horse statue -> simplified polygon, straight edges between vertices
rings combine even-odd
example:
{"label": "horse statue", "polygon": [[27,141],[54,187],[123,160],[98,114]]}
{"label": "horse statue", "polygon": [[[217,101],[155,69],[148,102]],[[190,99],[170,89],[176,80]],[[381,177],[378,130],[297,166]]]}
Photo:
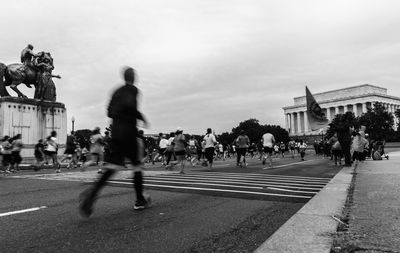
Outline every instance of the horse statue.
{"label": "horse statue", "polygon": [[52,70],[54,69],[53,64],[53,59],[50,53],[46,52],[40,52],[34,58],[33,63],[29,65],[18,63],[7,65],[0,63],[0,97],[10,96],[6,88],[7,85],[18,94],[18,97],[26,98],[28,97],[18,90],[17,86],[22,83],[26,85],[27,87],[32,88],[32,85],[36,88],[34,97],[35,99],[55,101],[55,92],[55,87],[52,87],[52,91],[54,94],[48,95],[46,96],[43,92],[43,86],[50,85],[54,86],[54,82],[50,79],[53,77],[57,78],[61,78],[60,76],[51,74]]}

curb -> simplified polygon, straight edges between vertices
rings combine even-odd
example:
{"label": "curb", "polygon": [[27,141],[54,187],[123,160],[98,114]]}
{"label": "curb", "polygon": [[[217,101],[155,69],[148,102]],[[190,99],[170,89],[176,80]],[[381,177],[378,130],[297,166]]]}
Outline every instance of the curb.
{"label": "curb", "polygon": [[341,171],[316,195],[272,235],[253,253],[276,252],[305,252],[309,253],[313,252],[317,253],[330,252],[332,246],[333,240],[332,234],[336,233],[338,222],[332,216],[341,217],[342,213],[347,197],[348,189],[350,187],[355,167],[343,167]]}

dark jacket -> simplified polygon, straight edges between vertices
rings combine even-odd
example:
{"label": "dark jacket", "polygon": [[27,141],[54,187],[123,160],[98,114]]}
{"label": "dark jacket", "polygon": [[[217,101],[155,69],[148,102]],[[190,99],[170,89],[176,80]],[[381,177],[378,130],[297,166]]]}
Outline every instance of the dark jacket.
{"label": "dark jacket", "polygon": [[108,117],[113,118],[113,125],[116,123],[129,123],[136,126],[137,119],[143,120],[143,116],[137,109],[137,101],[138,89],[134,85],[126,84],[115,91],[112,97],[108,107]]}

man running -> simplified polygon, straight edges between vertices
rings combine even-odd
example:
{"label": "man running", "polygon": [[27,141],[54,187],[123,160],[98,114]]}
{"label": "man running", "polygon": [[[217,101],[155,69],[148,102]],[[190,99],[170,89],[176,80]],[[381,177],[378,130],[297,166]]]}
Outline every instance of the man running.
{"label": "man running", "polygon": [[135,72],[133,68],[127,67],[123,72],[125,84],[114,92],[108,107],[108,115],[113,121],[113,126],[111,132],[111,144],[110,155],[108,159],[108,163],[100,177],[91,188],[84,191],[81,195],[79,208],[82,216],[89,217],[93,211],[92,207],[100,190],[104,187],[108,179],[115,173],[117,168],[124,168],[125,160],[127,157],[135,168],[133,180],[136,196],[136,201],[134,205],[134,210],[139,210],[147,208],[150,203],[150,197],[145,198],[143,194],[143,177],[140,165],[141,163],[138,152],[138,143],[137,139],[138,135],[137,125],[137,119],[143,121],[145,127],[147,127],[147,122],[142,114],[137,110],[137,96],[139,92],[135,84]]}
{"label": "man running", "polygon": [[[245,133],[245,131],[243,130],[241,130],[239,135],[236,140],[237,150],[237,166],[243,167],[247,167],[246,158],[247,149],[248,149],[250,143],[249,138]],[[243,155],[243,163],[241,162],[241,158]]]}
{"label": "man running", "polygon": [[270,133],[268,132],[263,135],[262,139],[264,155],[262,163],[263,165],[266,163],[266,159],[269,159],[269,167],[273,168],[272,167],[272,154],[275,141],[275,139],[273,135]]}
{"label": "man running", "polygon": [[215,146],[217,143],[216,139],[214,134],[212,134],[212,129],[210,128],[207,129],[207,134],[205,135],[203,139],[205,144],[205,158],[207,159],[208,163],[208,167],[211,172],[211,170],[213,164],[213,160],[214,156]]}

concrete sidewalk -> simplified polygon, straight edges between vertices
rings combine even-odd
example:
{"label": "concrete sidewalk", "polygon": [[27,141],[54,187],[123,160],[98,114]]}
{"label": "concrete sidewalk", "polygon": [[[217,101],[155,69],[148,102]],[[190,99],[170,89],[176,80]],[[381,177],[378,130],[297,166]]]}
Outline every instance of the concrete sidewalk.
{"label": "concrete sidewalk", "polygon": [[353,197],[353,202],[349,210],[349,225],[348,232],[342,233],[336,241],[337,252],[400,252],[400,152],[389,153],[390,160],[372,161],[367,161],[362,163],[358,166]]}

